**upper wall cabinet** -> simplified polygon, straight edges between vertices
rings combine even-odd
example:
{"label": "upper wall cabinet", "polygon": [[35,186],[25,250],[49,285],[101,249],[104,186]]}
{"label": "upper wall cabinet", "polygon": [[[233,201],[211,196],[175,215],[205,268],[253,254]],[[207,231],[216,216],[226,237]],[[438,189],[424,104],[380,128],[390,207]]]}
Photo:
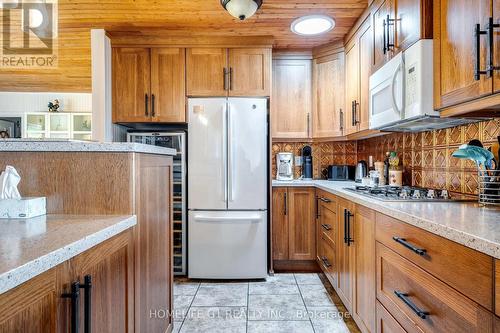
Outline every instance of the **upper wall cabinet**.
{"label": "upper wall cabinet", "polygon": [[420,39],[425,39],[432,38],[432,0],[375,0],[372,5],[374,48],[373,55],[374,53],[373,64],[374,70],[378,69],[395,55],[400,52],[405,50],[414,43]]}
{"label": "upper wall cabinet", "polygon": [[476,1],[464,0],[441,0],[434,2],[435,23],[434,28],[434,74],[435,109],[445,109],[442,115],[453,115],[483,109],[487,109],[500,104],[500,99],[497,94],[487,98],[482,98],[498,92],[500,87],[500,71],[496,69],[500,64],[500,29],[489,23],[500,24],[500,0],[480,0]]}
{"label": "upper wall cabinet", "polygon": [[303,59],[273,59],[273,86],[271,106],[271,120],[272,138],[311,138],[311,113],[312,107],[311,92],[312,90],[311,85],[312,77],[311,60]]}
{"label": "upper wall cabinet", "polygon": [[265,48],[240,48],[236,49],[216,48],[189,48],[187,52],[187,95],[197,97],[230,96],[253,96],[264,97],[270,95],[271,69],[271,49]]}
{"label": "upper wall cabinet", "polygon": [[313,138],[325,138],[338,137],[343,135],[345,105],[344,90],[344,79],[345,73],[344,69],[345,63],[345,53],[341,51],[328,56],[321,57],[313,60]]}
{"label": "upper wall cabinet", "polygon": [[361,25],[358,30],[346,45],[346,100],[345,135],[353,134],[364,130],[368,130],[369,126],[369,77],[371,76],[373,48],[370,20],[368,17]]}
{"label": "upper wall cabinet", "polygon": [[185,50],[178,48],[113,48],[112,80],[113,92],[113,123],[148,122],[185,122]]}

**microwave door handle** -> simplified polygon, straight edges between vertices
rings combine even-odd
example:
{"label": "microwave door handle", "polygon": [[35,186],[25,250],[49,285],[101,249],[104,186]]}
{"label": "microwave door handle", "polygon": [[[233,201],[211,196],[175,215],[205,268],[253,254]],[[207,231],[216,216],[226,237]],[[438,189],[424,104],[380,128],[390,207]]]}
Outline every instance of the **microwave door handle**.
{"label": "microwave door handle", "polygon": [[[392,104],[394,109],[402,116],[402,110],[398,108],[395,91],[395,85],[397,77],[397,75],[402,68],[403,62],[401,62],[398,66],[396,70],[393,75],[392,80],[391,86],[392,100]],[[404,98],[404,90],[403,92],[403,100]],[[401,84],[404,84],[404,82],[401,82]]]}

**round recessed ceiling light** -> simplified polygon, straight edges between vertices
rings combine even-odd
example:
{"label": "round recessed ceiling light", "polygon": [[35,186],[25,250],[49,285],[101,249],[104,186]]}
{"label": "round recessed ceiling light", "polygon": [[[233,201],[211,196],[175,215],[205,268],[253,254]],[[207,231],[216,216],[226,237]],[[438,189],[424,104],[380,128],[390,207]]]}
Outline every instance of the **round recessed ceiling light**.
{"label": "round recessed ceiling light", "polygon": [[299,35],[308,36],[317,35],[325,33],[331,30],[335,27],[335,21],[331,17],[324,15],[311,15],[307,16],[301,17],[292,22],[291,31]]}

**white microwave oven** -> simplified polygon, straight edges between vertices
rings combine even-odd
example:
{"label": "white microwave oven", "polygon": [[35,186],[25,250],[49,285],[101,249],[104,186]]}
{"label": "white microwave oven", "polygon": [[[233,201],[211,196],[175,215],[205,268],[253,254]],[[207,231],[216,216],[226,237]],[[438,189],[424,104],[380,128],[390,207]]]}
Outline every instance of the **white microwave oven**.
{"label": "white microwave oven", "polygon": [[433,40],[424,39],[418,41],[404,52],[399,53],[371,76],[369,82],[369,109],[370,129],[400,132],[416,132],[450,127],[483,120],[478,118],[440,118],[439,112],[433,109]]}

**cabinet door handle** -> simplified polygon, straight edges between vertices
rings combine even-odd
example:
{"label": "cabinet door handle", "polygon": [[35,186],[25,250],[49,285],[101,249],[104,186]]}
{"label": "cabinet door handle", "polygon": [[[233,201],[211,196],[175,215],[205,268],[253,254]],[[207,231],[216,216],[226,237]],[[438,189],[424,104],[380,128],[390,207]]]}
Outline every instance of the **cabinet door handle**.
{"label": "cabinet door handle", "polygon": [[288,212],[287,199],[287,194],[285,191],[284,196],[284,215],[286,216]]}
{"label": "cabinet door handle", "polygon": [[475,29],[474,35],[475,37],[475,52],[474,73],[474,78],[476,81],[480,80],[481,75],[487,75],[489,71],[484,71],[480,69],[481,55],[480,48],[481,50],[480,39],[481,35],[483,35],[487,34],[487,31],[481,30],[480,25],[481,24],[476,24]]}
{"label": "cabinet door handle", "polygon": [[397,291],[394,291],[395,295],[405,303],[417,316],[423,319],[427,319],[426,318],[430,313],[419,308],[408,298],[408,294]]}
{"label": "cabinet door handle", "polygon": [[152,103],[152,108],[151,113],[152,117],[155,117],[155,96],[156,95],[152,94],[152,100],[151,105]]}
{"label": "cabinet door handle", "polygon": [[385,18],[383,21],[383,53],[384,55],[387,53],[387,49],[386,32],[386,23],[387,25]]}
{"label": "cabinet door handle", "polygon": [[331,226],[328,224],[322,224],[321,226],[327,231],[328,231],[332,230]]}
{"label": "cabinet door handle", "polygon": [[62,294],[62,298],[69,298],[71,301],[71,333],[78,333],[79,329],[79,293],[80,285],[78,281],[77,282],[73,282],[71,286],[71,292],[69,293]]}
{"label": "cabinet door handle", "polygon": [[310,113],[307,113],[307,136],[309,139],[310,135]]}
{"label": "cabinet door handle", "polygon": [[347,209],[344,209],[344,242],[346,245],[347,241]]}
{"label": "cabinet door handle", "polygon": [[331,203],[332,201],[330,199],[322,197],[320,197],[320,200],[325,203]]}
{"label": "cabinet door handle", "polygon": [[389,14],[387,15],[386,24],[385,24],[387,36],[384,40],[386,44],[385,50],[384,54],[389,51],[390,51],[392,47],[395,47],[395,44],[390,42],[390,26],[396,25],[395,24],[396,19],[391,19]]}
{"label": "cabinet door handle", "polygon": [[224,67],[223,70],[223,87],[224,91],[227,91],[228,89],[228,84],[227,79],[228,81],[228,72],[227,68]]}
{"label": "cabinet door handle", "polygon": [[353,241],[354,243],[354,241],[351,237],[351,217],[354,217],[354,213],[353,215],[348,209],[347,211],[347,246],[350,246]]}
{"label": "cabinet door handle", "polygon": [[318,219],[321,215],[320,216],[319,205],[319,201],[320,199],[317,195],[316,197],[316,208],[315,206],[316,212],[316,219]]}
{"label": "cabinet door handle", "polygon": [[406,239],[394,236],[393,239],[393,240],[407,248],[419,255],[422,256],[426,255],[427,253],[428,252],[424,249],[418,248],[415,246],[407,242]]}
{"label": "cabinet door handle", "polygon": [[229,72],[229,90],[233,90],[233,69],[234,68],[230,67]]}
{"label": "cabinet door handle", "polygon": [[84,333],[91,333],[91,324],[92,322],[91,317],[92,309],[91,305],[92,305],[91,297],[92,283],[92,279],[90,275],[86,275],[84,278],[84,284],[80,284],[78,288],[84,289]]}
{"label": "cabinet door handle", "polygon": [[149,95],[147,94],[145,94],[145,116],[148,117],[149,117],[149,113],[148,109],[149,103]]}
{"label": "cabinet door handle", "polygon": [[351,104],[351,126],[355,126],[355,101],[352,101]]}
{"label": "cabinet door handle", "polygon": [[355,125],[359,124],[360,120],[359,122],[358,113],[358,106],[359,104],[355,99],[354,104],[354,125]]}
{"label": "cabinet door handle", "polygon": [[340,115],[340,123],[339,121],[340,126],[341,127],[339,127],[342,132],[344,128],[344,113],[342,109],[341,108],[339,113]]}
{"label": "cabinet door handle", "polygon": [[488,61],[487,76],[488,78],[492,76],[493,76],[494,72],[500,70],[500,66],[495,66],[494,59],[494,49],[495,45],[494,34],[494,29],[500,27],[500,24],[498,24],[494,23],[494,21],[493,17],[490,17],[489,20],[487,27],[488,43]]}

